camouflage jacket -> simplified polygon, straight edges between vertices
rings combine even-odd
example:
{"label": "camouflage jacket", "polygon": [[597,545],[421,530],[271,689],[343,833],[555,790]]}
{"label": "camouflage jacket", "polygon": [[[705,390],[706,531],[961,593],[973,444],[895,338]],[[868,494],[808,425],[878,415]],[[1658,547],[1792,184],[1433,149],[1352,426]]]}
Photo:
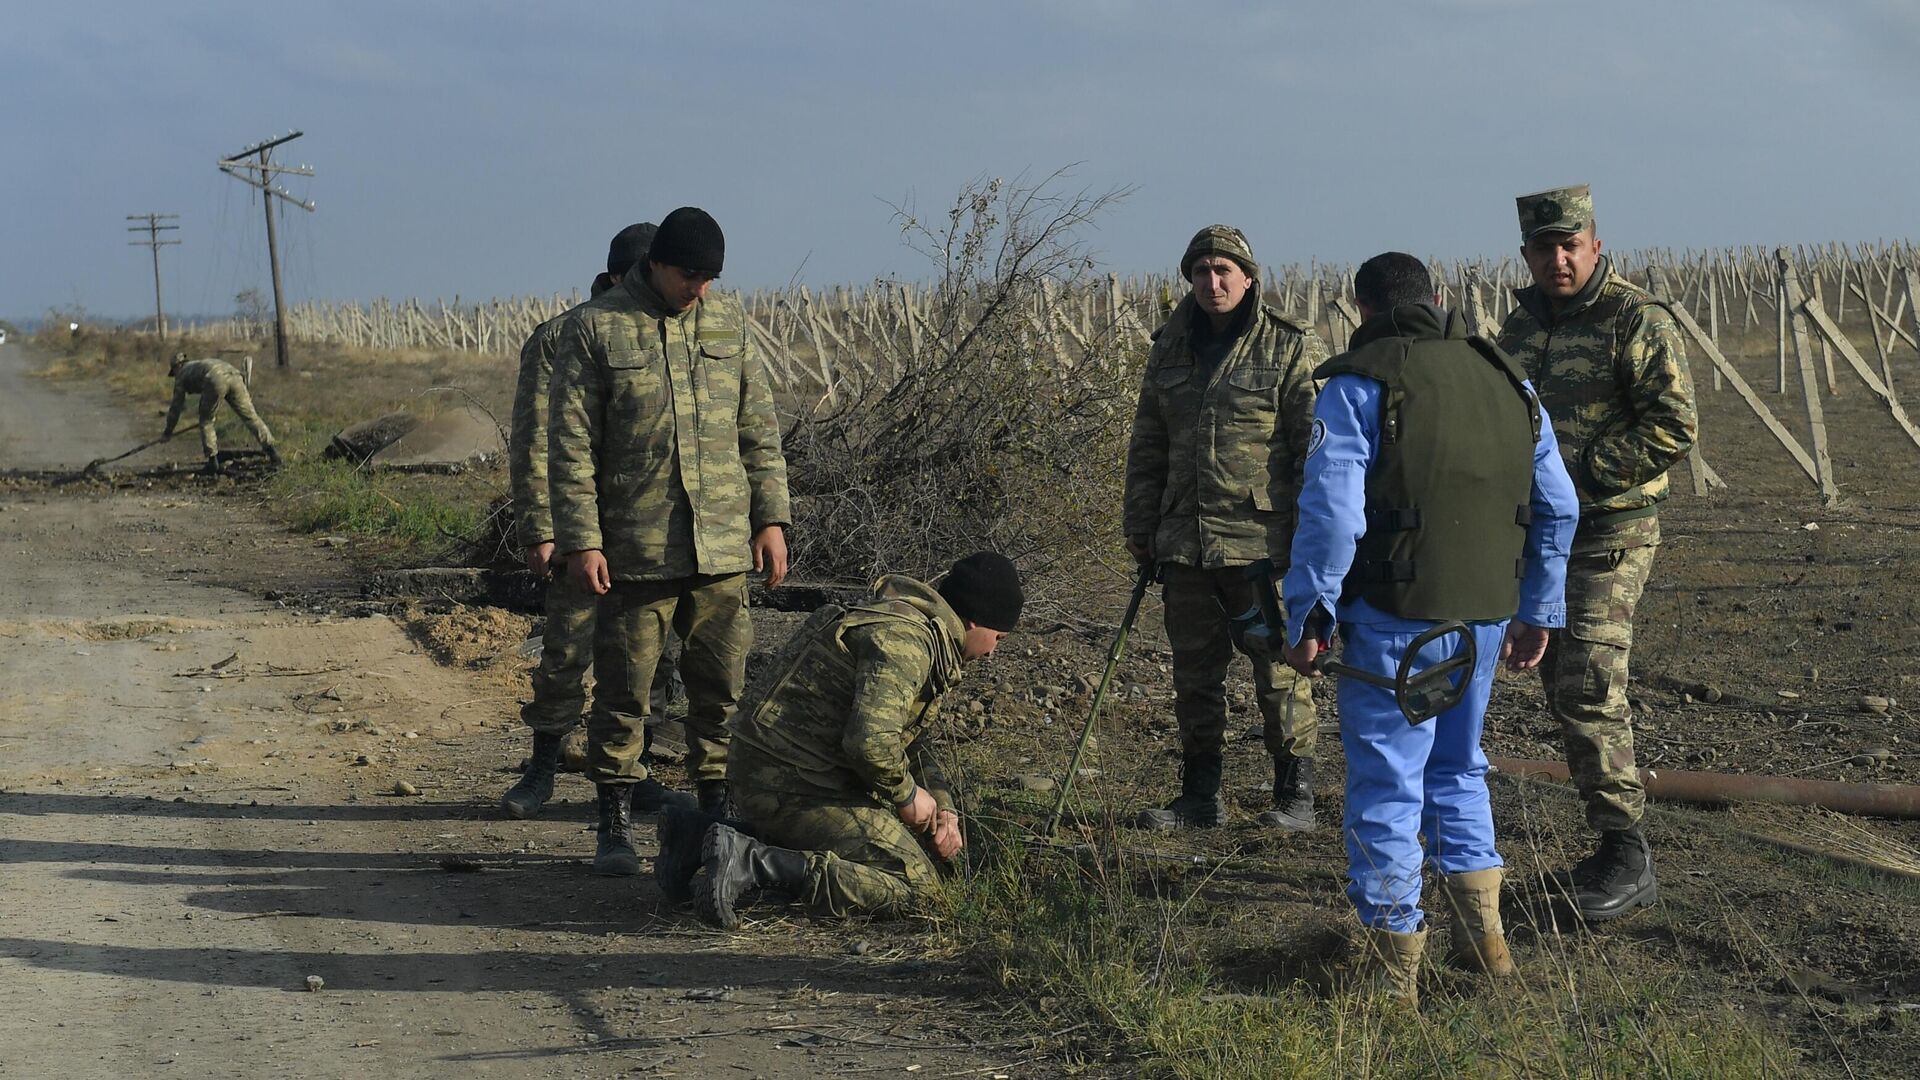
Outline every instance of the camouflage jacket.
{"label": "camouflage jacket", "polygon": [[224,393],[230,385],[244,385],[244,378],[238,369],[222,360],[209,358],[186,362],[174,377],[174,390],[164,427],[169,433],[173,430],[183,410],[187,397],[201,395],[210,391]]}
{"label": "camouflage jacket", "polygon": [[1311,372],[1328,357],[1323,342],[1260,302],[1246,328],[1211,372],[1197,364],[1191,336],[1194,318],[1204,317],[1189,294],[1156,334],[1140,390],[1127,458],[1124,509],[1125,535],[1150,537],[1157,560],[1213,569],[1273,558],[1277,573],[1285,569],[1316,394]]}
{"label": "camouflage jacket", "polygon": [[573,310],[558,334],[549,403],[549,485],[554,536],[559,553],[602,549],[614,580],[666,580],[694,575],[739,573],[751,569],[750,536],[764,526],[791,522],[786,471],[769,375],[748,339],[743,310],[732,297],[710,295],[681,314],[670,313],[642,274],[630,274],[618,286]]}
{"label": "camouflage jacket", "polygon": [[1575,551],[1620,545],[1607,543],[1608,535],[1639,536],[1646,530],[1627,528],[1634,519],[1652,515],[1669,492],[1668,469],[1691,449],[1698,428],[1693,393],[1678,323],[1664,304],[1614,271],[1609,260],[1598,265],[1586,287],[1555,315],[1535,286],[1516,290],[1518,305],[1504,322],[1497,343],[1524,367],[1553,423],[1569,473],[1579,493],[1581,520]]}
{"label": "camouflage jacket", "polygon": [[748,781],[782,791],[815,795],[867,797],[894,808],[908,801],[916,785],[928,790],[944,810],[955,806],[933,732],[942,695],[960,681],[964,623],[932,587],[903,575],[881,577],[869,603],[849,609],[798,647],[757,708],[739,713],[730,723],[736,748],[743,747],[776,767],[750,770]]}
{"label": "camouflage jacket", "polygon": [[516,538],[521,547],[529,547],[555,539],[548,487],[548,398],[556,343],[567,312],[537,325],[520,352],[509,445],[510,484],[516,519]]}

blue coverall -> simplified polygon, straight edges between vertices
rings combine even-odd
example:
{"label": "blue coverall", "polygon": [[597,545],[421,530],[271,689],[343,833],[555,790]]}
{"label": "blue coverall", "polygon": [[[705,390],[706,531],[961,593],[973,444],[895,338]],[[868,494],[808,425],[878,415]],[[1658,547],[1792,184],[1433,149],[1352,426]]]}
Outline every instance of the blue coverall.
{"label": "blue coverall", "polygon": [[[1502,866],[1495,842],[1481,733],[1507,620],[1469,624],[1479,652],[1470,687],[1459,704],[1426,723],[1409,725],[1390,691],[1351,678],[1339,682],[1337,700],[1346,766],[1344,831],[1349,860],[1349,894],[1364,925],[1404,933],[1420,930],[1421,851],[1441,873],[1451,875]],[[1365,485],[1380,439],[1382,385],[1364,376],[1345,372],[1328,380],[1316,403],[1314,436],[1305,466],[1289,569],[1283,579],[1288,643],[1298,645],[1316,611],[1315,628],[1337,615],[1346,664],[1392,677],[1412,640],[1434,623],[1388,614],[1358,598],[1345,604],[1338,599],[1365,527]],[[1563,627],[1565,566],[1578,515],[1577,496],[1560,456],[1551,423],[1543,416],[1534,465],[1518,618],[1537,627]],[[1457,653],[1462,644],[1451,634],[1428,645],[1414,665],[1417,671]]]}

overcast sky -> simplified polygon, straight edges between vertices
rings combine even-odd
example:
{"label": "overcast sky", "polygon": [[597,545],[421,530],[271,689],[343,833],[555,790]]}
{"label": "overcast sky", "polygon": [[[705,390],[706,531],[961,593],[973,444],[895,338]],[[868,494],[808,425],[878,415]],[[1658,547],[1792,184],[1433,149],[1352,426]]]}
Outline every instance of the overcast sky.
{"label": "overcast sky", "polygon": [[1194,229],[1215,220],[1242,225],[1264,262],[1354,261],[1391,247],[1439,257],[1501,254],[1518,245],[1511,196],[1578,180],[1594,184],[1603,239],[1618,248],[1877,239],[1920,235],[1920,0],[1589,2],[1510,0],[1333,0],[1295,3],[985,2],[546,3],[488,2],[242,3],[67,0],[9,6],[0,41],[0,315],[31,316],[74,302],[103,317],[151,310],[150,262],[124,231],[128,213],[178,212],[182,245],[162,252],[169,312],[227,312],[238,289],[266,283],[262,212],[254,192],[215,170],[215,159],[295,127],[306,132],[278,160],[315,165],[318,176],[285,181],[319,210],[284,214],[283,263],[292,298],[479,297],[584,289],[617,228],[691,202],[711,210],[728,233],[728,286],[925,277],[925,263],[901,246],[889,203],[939,207],[968,179],[1077,164],[1075,186],[1136,189],[1090,236],[1103,263],[1122,272],[1169,269]]}

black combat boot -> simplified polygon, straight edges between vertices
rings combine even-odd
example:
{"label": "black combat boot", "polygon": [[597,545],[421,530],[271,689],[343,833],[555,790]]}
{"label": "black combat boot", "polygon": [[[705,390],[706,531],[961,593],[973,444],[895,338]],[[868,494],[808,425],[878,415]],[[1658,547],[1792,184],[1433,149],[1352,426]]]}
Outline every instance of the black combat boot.
{"label": "black combat boot", "polygon": [[267,444],[264,449],[271,466],[275,468],[281,467],[284,463],[282,456],[274,444]]}
{"label": "black combat boot", "polygon": [[202,471],[205,476],[219,476],[224,474],[225,470],[217,455],[206,458]]}
{"label": "black combat boot", "polygon": [[519,779],[502,798],[502,808],[511,818],[526,819],[536,816],[553,794],[556,774],[560,763],[563,736],[536,732],[534,736],[532,752]]}
{"label": "black combat boot", "polygon": [[1625,830],[1604,831],[1594,853],[1576,864],[1571,873],[1572,900],[1581,917],[1589,922],[1601,922],[1617,918],[1654,902],[1658,896],[1658,888],[1647,841],[1638,825]]}
{"label": "black combat boot", "polygon": [[732,812],[728,782],[723,779],[706,779],[695,781],[695,788],[698,810],[716,818],[730,817]]}
{"label": "black combat boot", "polygon": [[1257,816],[1256,820],[1260,825],[1290,832],[1308,831],[1316,827],[1314,808],[1314,759],[1285,753],[1274,756],[1274,808]]}
{"label": "black combat boot", "polygon": [[606,876],[636,876],[639,872],[639,860],[632,841],[629,785],[597,784],[598,808],[598,841],[592,869],[595,873]]}
{"label": "black combat boot", "polygon": [[723,824],[743,833],[749,833],[744,822],[717,818],[695,809],[690,798],[687,806],[670,806],[663,811],[656,824],[657,853],[654,865],[656,883],[665,897],[676,902],[683,902],[693,897],[692,883],[702,864],[702,840],[708,829],[715,824]]}
{"label": "black combat boot", "polygon": [[675,807],[693,808],[696,804],[695,796],[674,790],[650,776],[632,785],[632,810],[634,814],[656,814]]}
{"label": "black combat boot", "polygon": [[1223,765],[1222,753],[1193,753],[1184,757],[1182,765],[1182,794],[1166,807],[1141,811],[1135,822],[1136,827],[1161,831],[1184,827],[1216,827],[1224,821],[1226,814],[1225,805],[1220,793]]}
{"label": "black combat boot", "polygon": [[736,929],[740,922],[736,907],[748,892],[756,888],[777,887],[796,893],[804,886],[807,870],[807,853],[767,845],[724,824],[715,824],[707,829],[700,846],[702,866],[706,873],[694,882],[694,901],[697,914],[707,923],[727,930]]}

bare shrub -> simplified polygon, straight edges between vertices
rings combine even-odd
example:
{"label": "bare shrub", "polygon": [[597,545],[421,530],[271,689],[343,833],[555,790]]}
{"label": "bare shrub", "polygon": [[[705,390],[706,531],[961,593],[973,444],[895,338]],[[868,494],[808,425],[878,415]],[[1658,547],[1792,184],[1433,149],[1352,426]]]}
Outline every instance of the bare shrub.
{"label": "bare shrub", "polygon": [[930,575],[967,550],[993,547],[1022,563],[1042,604],[1063,601],[1068,567],[1080,558],[1111,553],[1133,391],[1145,351],[1107,326],[1090,335],[1064,332],[1051,316],[1057,299],[1087,285],[1094,266],[1080,234],[1127,191],[1063,191],[1064,171],[1036,180],[979,179],[965,186],[942,217],[925,219],[910,207],[895,208],[904,241],[928,257],[938,273],[915,336],[899,335],[891,351],[882,344],[802,414],[787,440],[796,505],[795,556],[809,574],[857,580],[892,571]]}

